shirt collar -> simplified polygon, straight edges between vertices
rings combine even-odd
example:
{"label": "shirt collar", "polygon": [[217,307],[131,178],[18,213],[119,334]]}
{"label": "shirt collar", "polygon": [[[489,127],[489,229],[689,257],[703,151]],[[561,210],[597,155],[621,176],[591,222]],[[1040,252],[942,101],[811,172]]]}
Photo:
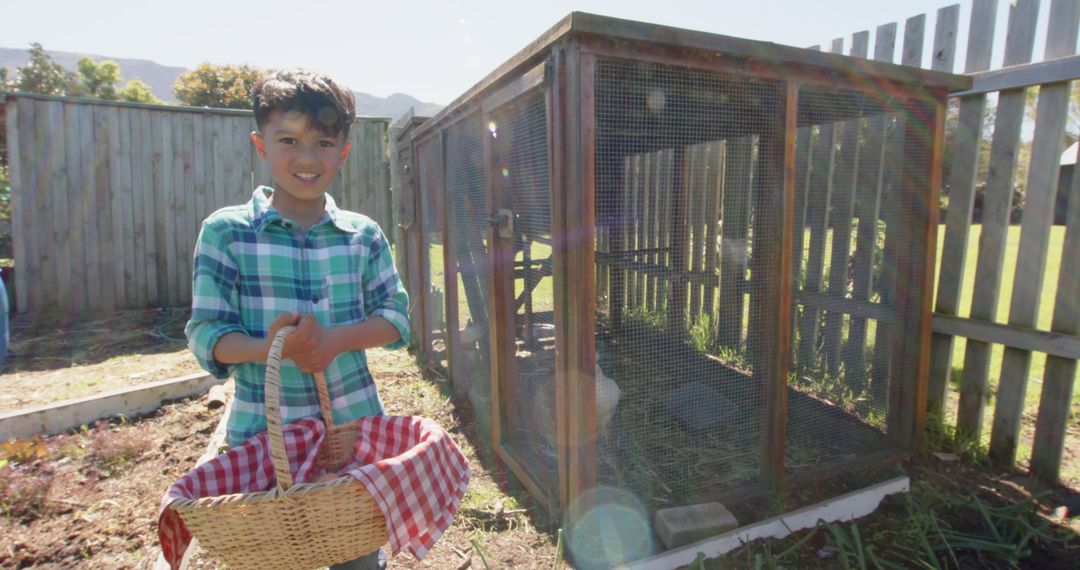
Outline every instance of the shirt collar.
{"label": "shirt collar", "polygon": [[[275,190],[267,186],[260,186],[255,189],[250,203],[254,229],[256,233],[260,233],[266,227],[274,222],[284,225],[286,221],[273,206],[270,199]],[[313,227],[329,222],[341,230],[350,233],[358,233],[357,229],[341,221],[340,211],[331,195],[327,193],[323,195],[325,199],[324,213],[321,219]]]}

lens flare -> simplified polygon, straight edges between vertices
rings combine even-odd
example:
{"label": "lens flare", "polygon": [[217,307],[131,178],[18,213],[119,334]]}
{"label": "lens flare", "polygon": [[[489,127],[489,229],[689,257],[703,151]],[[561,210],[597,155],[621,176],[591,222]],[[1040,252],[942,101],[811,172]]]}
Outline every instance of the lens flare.
{"label": "lens flare", "polygon": [[647,511],[637,498],[625,490],[601,486],[587,491],[571,506],[567,537],[567,546],[581,569],[608,568],[645,557],[653,553],[654,547]]}

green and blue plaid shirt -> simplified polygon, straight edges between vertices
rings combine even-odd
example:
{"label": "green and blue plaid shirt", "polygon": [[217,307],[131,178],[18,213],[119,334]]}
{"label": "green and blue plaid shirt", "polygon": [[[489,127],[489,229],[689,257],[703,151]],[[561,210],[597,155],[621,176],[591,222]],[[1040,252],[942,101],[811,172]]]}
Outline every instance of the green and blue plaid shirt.
{"label": "green and blue plaid shirt", "polygon": [[[322,327],[334,327],[361,322],[378,315],[398,329],[402,337],[387,348],[405,347],[408,337],[407,294],[394,267],[390,248],[379,226],[366,216],[339,209],[328,194],[322,220],[306,232],[295,222],[283,218],[270,204],[271,188],[258,187],[249,203],[220,209],[204,220],[194,254],[192,313],[185,330],[190,348],[203,368],[218,378],[235,377],[236,392],[227,429],[227,442],[233,446],[266,429],[264,405],[265,364],[252,362],[226,366],[213,359],[213,350],[220,337],[234,331],[264,339],[272,320],[285,311],[314,314]],[[325,370],[336,424],[366,416],[382,414],[383,409],[363,351],[355,351],[339,354]],[[313,376],[301,372],[290,359],[281,364],[281,410],[284,423],[320,414]]]}

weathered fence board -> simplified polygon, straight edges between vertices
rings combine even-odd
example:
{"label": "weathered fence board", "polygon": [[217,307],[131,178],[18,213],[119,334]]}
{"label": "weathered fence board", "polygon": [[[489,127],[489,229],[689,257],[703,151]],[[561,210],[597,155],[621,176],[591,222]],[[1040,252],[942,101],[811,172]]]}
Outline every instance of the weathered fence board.
{"label": "weathered fence board", "polygon": [[[971,318],[993,321],[996,315],[1003,269],[1014,178],[1024,109],[1025,95],[1023,90],[1011,90],[1000,93],[991,148],[990,169],[988,176],[971,313]],[[981,431],[987,391],[992,345],[971,338],[967,344],[959,400],[958,432],[965,437],[977,438]],[[1030,61],[1034,44],[1035,27],[1038,13],[1038,0],[1022,0],[1011,6],[1005,50],[1005,65],[1015,65]]]}
{"label": "weathered fence board", "polygon": [[[1069,82],[1041,85],[1038,97],[1036,121],[1029,168],[1012,300],[1010,305],[1009,324],[1034,327],[1037,322],[1059,176],[1058,167],[1065,125],[1069,102]],[[1006,346],[1003,361],[990,445],[990,456],[997,463],[1011,466],[1016,457],[1031,357],[1031,351]],[[1075,52],[1080,21],[1080,4],[1074,0],[1056,0],[1051,4],[1045,59],[1050,60]]]}
{"label": "weathered fence board", "polygon": [[[203,218],[220,207],[249,200],[254,179],[269,184],[269,171],[253,151],[249,136],[254,126],[249,112],[197,109],[93,101],[17,94],[6,96],[5,108],[12,194],[16,308],[19,312],[75,312],[185,305],[190,302],[193,247]],[[386,119],[359,119],[350,130],[352,153],[332,191],[340,206],[366,213],[392,235],[385,158]]]}
{"label": "weathered fence board", "polygon": [[[967,337],[957,412],[957,433],[966,438],[979,438],[989,389],[992,346],[1005,345],[990,445],[992,457],[1000,464],[1012,465],[1016,459],[1031,352],[1048,354],[1032,457],[1032,473],[1051,483],[1061,472],[1071,391],[1077,375],[1077,279],[1077,213],[1069,209],[1056,301],[1051,331],[1035,328],[1042,291],[1050,248],[1049,236],[1056,193],[1080,192],[1074,187],[1057,189],[1063,122],[1069,82],[1080,79],[1080,55],[1075,55],[1080,7],[1078,0],[1055,0],[1041,18],[1039,0],[1018,0],[1008,3],[1008,30],[994,30],[1001,4],[996,0],[973,0],[966,33],[968,39],[964,72],[975,79],[972,89],[953,94],[956,114],[950,137],[948,197],[934,320],[927,400],[928,412],[949,412],[948,392],[954,337]],[[865,304],[871,291],[890,289],[873,285],[868,253],[873,251],[874,235],[864,220],[877,219],[875,202],[862,194],[873,163],[880,165],[881,190],[899,173],[885,160],[864,160],[882,135],[871,118],[860,149],[854,216],[859,221],[853,263],[853,301]],[[994,322],[997,316],[1018,159],[1030,144],[1031,152],[1027,180],[1019,181],[1025,190],[1017,265],[1009,304],[1009,325]],[[951,72],[961,8],[954,5],[939,9],[929,67]],[[976,195],[980,146],[990,146],[978,255],[974,277],[964,275]],[[849,383],[863,370],[866,311],[853,311],[842,358]],[[922,67],[921,47],[928,39],[923,31],[924,15],[907,20],[902,64]],[[1044,60],[1031,63],[1039,19],[1049,21]],[[895,23],[879,27],[875,58],[892,51]],[[1041,90],[1034,125],[1025,122],[1026,90],[1034,86]],[[999,70],[990,68],[995,35],[1005,37],[1005,55]],[[889,227],[897,209],[886,194],[880,197],[881,220]],[[988,94],[998,93],[992,126],[984,124],[988,105]],[[892,266],[887,236],[882,278],[888,280]],[[908,342],[882,334],[889,324],[878,322],[877,347],[885,340]],[[970,318],[962,318],[961,297],[971,292]],[[833,325],[827,321],[824,359],[828,364]],[[834,225],[842,223],[839,200],[833,207]],[[874,375],[878,378],[880,359],[875,355]]]}
{"label": "weathered fence board", "polygon": [[[957,125],[953,132],[952,165],[945,233],[942,248],[942,258],[951,262],[941,264],[935,312],[948,315],[958,315],[969,240],[970,228],[974,204],[979,145],[986,106],[986,95],[973,95],[960,98]],[[965,74],[983,71],[989,67],[994,35],[994,19],[998,0],[977,0],[973,3],[965,68]],[[929,374],[928,409],[936,414],[944,410],[947,389],[952,368],[953,336],[934,333],[931,348],[931,369]]]}

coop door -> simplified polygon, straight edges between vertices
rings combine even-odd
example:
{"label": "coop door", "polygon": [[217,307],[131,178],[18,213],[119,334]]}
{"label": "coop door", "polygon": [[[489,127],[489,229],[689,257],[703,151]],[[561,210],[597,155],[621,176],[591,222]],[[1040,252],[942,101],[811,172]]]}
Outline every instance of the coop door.
{"label": "coop door", "polygon": [[489,218],[493,273],[492,277],[495,351],[496,435],[500,452],[519,477],[537,493],[549,498],[558,496],[558,457],[556,441],[555,335],[552,268],[551,191],[549,152],[548,99],[541,66],[505,90],[514,96],[495,95],[485,106],[492,197]]}

